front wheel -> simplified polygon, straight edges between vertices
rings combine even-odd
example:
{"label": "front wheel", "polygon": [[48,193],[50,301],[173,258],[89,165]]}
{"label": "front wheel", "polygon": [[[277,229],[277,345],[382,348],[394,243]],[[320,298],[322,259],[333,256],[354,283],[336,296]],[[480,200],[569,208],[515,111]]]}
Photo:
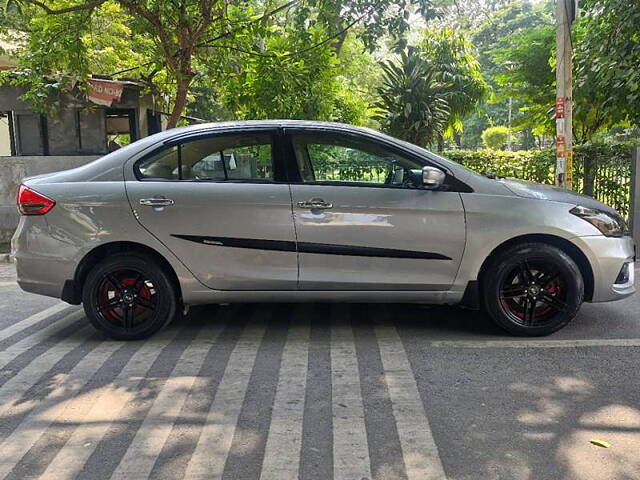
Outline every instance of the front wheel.
{"label": "front wheel", "polygon": [[576,315],[583,301],[584,295],[584,285],[581,273],[577,265],[565,252],[551,245],[540,243],[527,243],[515,246],[497,255],[488,266],[483,275],[483,295],[485,308],[496,324],[512,334],[524,336],[539,336],[551,334],[568,324]]}
{"label": "front wheel", "polygon": [[159,330],[176,316],[178,302],[176,293],[169,276],[165,270],[154,263],[152,259],[139,254],[132,253],[114,255],[97,264],[89,273],[83,288],[83,305],[88,318],[94,327],[109,337],[118,340],[134,340],[148,337]]}

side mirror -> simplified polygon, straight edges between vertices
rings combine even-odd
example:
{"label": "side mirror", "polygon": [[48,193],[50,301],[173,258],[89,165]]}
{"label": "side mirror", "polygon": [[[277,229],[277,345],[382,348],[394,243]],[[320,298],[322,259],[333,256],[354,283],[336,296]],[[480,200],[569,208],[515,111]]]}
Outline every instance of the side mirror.
{"label": "side mirror", "polygon": [[424,166],[422,170],[422,180],[423,188],[430,190],[435,190],[441,187],[445,181],[446,175],[443,171],[435,167],[428,166]]}

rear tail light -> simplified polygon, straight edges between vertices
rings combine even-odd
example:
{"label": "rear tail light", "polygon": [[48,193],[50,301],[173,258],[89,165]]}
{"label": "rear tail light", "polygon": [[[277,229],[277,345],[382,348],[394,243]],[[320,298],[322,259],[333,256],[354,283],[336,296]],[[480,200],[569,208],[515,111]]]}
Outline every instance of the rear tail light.
{"label": "rear tail light", "polygon": [[20,186],[17,198],[17,204],[19,212],[23,215],[43,215],[50,211],[55,206],[56,202],[53,200],[35,191],[30,189],[24,185],[20,185]]}

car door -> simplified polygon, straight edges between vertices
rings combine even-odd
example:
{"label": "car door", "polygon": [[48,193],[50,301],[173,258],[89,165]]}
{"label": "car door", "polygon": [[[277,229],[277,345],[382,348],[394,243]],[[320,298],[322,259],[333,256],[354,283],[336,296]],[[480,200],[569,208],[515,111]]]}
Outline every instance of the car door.
{"label": "car door", "polygon": [[201,135],[169,142],[137,161],[133,168],[137,180],[126,181],[127,194],[133,210],[141,225],[166,245],[191,271],[203,284],[215,290],[295,289],[297,285],[297,258],[289,186],[279,178],[276,131],[257,130],[231,133]]}
{"label": "car door", "polygon": [[431,191],[416,187],[414,181],[425,162],[401,150],[360,135],[288,129],[291,155],[295,157],[301,180],[291,186],[295,225],[298,243],[300,288],[314,290],[447,290],[454,281],[465,245],[465,219],[460,194],[454,191]]}

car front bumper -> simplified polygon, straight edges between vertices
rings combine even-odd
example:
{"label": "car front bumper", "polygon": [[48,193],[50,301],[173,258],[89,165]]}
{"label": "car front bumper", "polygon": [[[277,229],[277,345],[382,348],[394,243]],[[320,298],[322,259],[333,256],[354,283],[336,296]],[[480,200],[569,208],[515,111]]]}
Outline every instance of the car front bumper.
{"label": "car front bumper", "polygon": [[[635,250],[632,237],[628,236],[617,238],[599,235],[591,236],[576,237],[571,240],[586,255],[592,268],[594,280],[592,302],[602,302],[618,300],[635,293],[634,277],[635,257]],[[620,281],[619,275],[626,263],[630,273],[623,283],[616,283]]]}

